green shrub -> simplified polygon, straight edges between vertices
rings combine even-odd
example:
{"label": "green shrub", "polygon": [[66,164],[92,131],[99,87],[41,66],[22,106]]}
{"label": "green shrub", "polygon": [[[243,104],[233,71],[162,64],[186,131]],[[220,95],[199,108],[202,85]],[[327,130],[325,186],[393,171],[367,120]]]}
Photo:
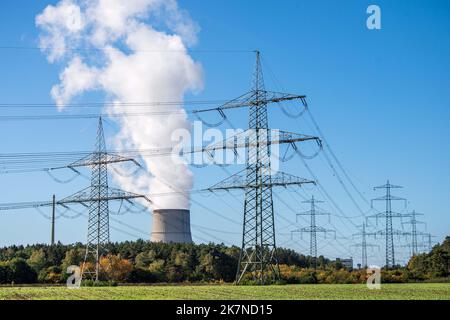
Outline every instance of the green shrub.
{"label": "green shrub", "polygon": [[15,258],[9,262],[9,267],[11,271],[11,281],[17,284],[31,284],[37,282],[37,275],[35,271],[28,265],[25,259],[21,258]]}

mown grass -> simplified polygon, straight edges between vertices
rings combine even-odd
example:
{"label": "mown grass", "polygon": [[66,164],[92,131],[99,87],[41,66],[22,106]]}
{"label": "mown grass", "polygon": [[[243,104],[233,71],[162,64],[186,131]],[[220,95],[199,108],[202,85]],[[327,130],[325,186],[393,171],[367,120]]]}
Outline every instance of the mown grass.
{"label": "mown grass", "polygon": [[255,286],[212,285],[196,286],[140,286],[106,287],[86,287],[78,289],[68,289],[64,287],[0,287],[0,299],[60,299],[64,300],[95,299],[107,300],[148,299],[152,300],[156,299],[193,300],[200,299],[221,300],[234,299],[239,300],[246,299],[250,300],[255,299],[271,300],[286,299],[313,300],[318,299],[347,300],[377,300],[381,299],[388,300],[419,300],[423,299],[430,300],[440,299],[450,300],[450,283],[418,283],[416,284],[384,284],[380,290],[368,290],[365,285],[292,285],[259,287]]}

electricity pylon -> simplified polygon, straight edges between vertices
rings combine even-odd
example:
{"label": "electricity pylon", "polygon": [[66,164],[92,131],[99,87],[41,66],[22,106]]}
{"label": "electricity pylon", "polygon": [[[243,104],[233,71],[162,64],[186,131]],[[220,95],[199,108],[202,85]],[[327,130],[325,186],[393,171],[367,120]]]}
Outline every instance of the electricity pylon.
{"label": "electricity pylon", "polygon": [[[85,205],[89,203],[88,231],[85,257],[82,269],[82,278],[89,277],[98,282],[100,265],[99,264],[101,256],[106,252],[105,247],[110,242],[109,227],[109,201],[114,200],[122,200],[130,201],[130,199],[143,198],[149,202],[152,202],[146,197],[117,189],[108,187],[108,164],[123,162],[132,162],[139,165],[134,159],[110,154],[106,151],[106,146],[103,128],[102,118],[100,117],[98,127],[95,148],[94,152],[66,167],[73,169],[74,171],[76,167],[91,167],[91,183],[89,187],[57,203],[60,204],[69,203],[81,203]],[[95,271],[85,267],[86,263],[93,260],[95,264]]]}
{"label": "electricity pylon", "polygon": [[[389,268],[393,267],[395,264],[395,252],[393,236],[397,233],[393,229],[393,218],[398,218],[409,217],[409,214],[405,214],[397,213],[392,211],[392,201],[405,201],[405,207],[406,205],[406,199],[397,197],[391,194],[391,189],[396,188],[402,188],[401,186],[391,185],[388,179],[386,184],[381,186],[375,187],[374,190],[381,189],[386,189],[386,195],[372,200],[372,208],[373,206],[373,201],[385,201],[386,206],[385,211],[368,217],[369,218],[376,218],[377,224],[379,218],[385,218],[385,232],[377,232],[385,236],[386,244],[385,243],[386,257],[386,267]],[[407,233],[402,233],[403,235]]]}
{"label": "electricity pylon", "polygon": [[353,235],[354,237],[357,236],[361,236],[361,243],[358,243],[351,246],[354,247],[361,247],[361,255],[362,253],[361,265],[363,268],[367,268],[368,264],[367,259],[367,248],[370,247],[375,247],[379,248],[379,246],[374,244],[368,243],[367,242],[367,237],[369,234],[366,230],[366,224],[364,221],[363,224],[359,227],[361,227],[361,232]]}
{"label": "electricity pylon", "polygon": [[426,225],[426,223],[418,220],[415,218],[419,215],[424,215],[420,213],[417,213],[414,209],[411,215],[411,219],[407,222],[403,222],[403,224],[410,224],[411,226],[411,241],[412,239],[411,248],[411,252],[413,256],[417,254],[418,252],[418,243],[417,236],[420,235],[426,235],[425,233],[418,231],[417,230],[417,225],[420,224]]}
{"label": "electricity pylon", "polygon": [[424,250],[426,250],[428,247],[428,245],[424,243],[417,243],[416,248],[415,247],[416,252],[414,253],[412,248],[413,248],[412,244],[410,243],[408,244],[403,245],[400,247],[408,248],[410,251],[411,256],[417,255],[418,254],[420,250],[418,249],[420,248]]}
{"label": "electricity pylon", "polygon": [[[279,139],[274,139],[269,129],[267,110],[267,104],[300,99],[306,107],[305,96],[301,96],[265,91],[259,51],[256,51],[256,64],[253,79],[253,89],[239,98],[226,103],[223,107],[228,108],[245,105],[249,106],[249,127],[245,134],[245,146],[247,150],[245,172],[238,173],[209,188],[210,191],[237,189],[243,189],[245,194],[242,243],[235,283],[239,284],[246,273],[250,272],[259,284],[264,284],[268,282],[267,275],[272,275],[273,280],[280,278],[276,249],[274,214],[272,191],[273,186],[301,185],[315,182],[279,172],[273,175],[271,164],[271,145],[275,143],[282,144],[287,143],[295,147],[295,142],[310,140],[315,140],[320,144],[320,138],[282,132]],[[208,149],[213,150],[231,148],[236,152],[236,144],[230,145],[221,143],[219,147],[215,146]],[[238,137],[232,137],[233,142]]]}
{"label": "electricity pylon", "polygon": [[436,238],[437,237],[431,234],[432,233],[428,233],[424,235],[425,239],[426,237],[428,250],[430,253],[433,248],[433,244],[432,246],[433,243],[432,238]]}
{"label": "electricity pylon", "polygon": [[310,226],[291,231],[291,233],[310,233],[310,255],[313,259],[313,263],[314,269],[317,269],[317,233],[324,233],[326,238],[327,233],[331,232],[335,234],[335,231],[330,229],[326,229],[322,227],[316,225],[316,216],[321,215],[326,215],[329,217],[330,213],[320,212],[316,210],[316,203],[323,203],[323,201],[315,200],[314,196],[312,196],[311,200],[301,201],[304,203],[308,203],[312,206],[310,210],[296,215],[296,223],[299,216],[310,216]]}
{"label": "electricity pylon", "polygon": [[[133,193],[114,188],[108,187],[108,164],[123,162],[132,162],[139,165],[134,159],[110,154],[106,151],[106,147],[102,122],[101,117],[99,120],[96,143],[94,152],[76,162],[64,167],[59,167],[51,170],[69,168],[75,171],[79,167],[88,167],[92,168],[91,179],[91,185],[88,187],[74,194],[63,199],[43,202],[8,204],[0,207],[0,210],[11,210],[28,208],[51,207],[55,208],[56,205],[68,208],[69,205],[80,204],[89,209],[88,230],[85,258],[82,268],[82,278],[90,276],[96,282],[99,278],[99,265],[100,257],[106,252],[105,247],[109,240],[109,201],[118,200],[131,202],[132,199],[143,199],[150,203],[150,199],[143,195]],[[86,263],[91,261],[95,262],[95,270],[85,269]]]}

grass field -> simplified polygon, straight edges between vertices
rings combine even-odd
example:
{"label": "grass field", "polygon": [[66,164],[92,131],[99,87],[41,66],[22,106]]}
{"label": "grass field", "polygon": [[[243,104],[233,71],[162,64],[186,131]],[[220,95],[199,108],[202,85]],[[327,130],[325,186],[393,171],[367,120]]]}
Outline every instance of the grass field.
{"label": "grass field", "polygon": [[135,286],[113,287],[101,287],[74,289],[68,289],[64,287],[0,287],[0,299],[109,299],[178,299],[182,300],[197,299],[225,300],[230,299],[262,299],[266,300],[285,299],[298,299],[302,300],[321,299],[386,299],[390,300],[419,299],[441,299],[450,300],[450,284],[439,284],[384,284],[380,290],[369,290],[363,285],[291,285],[262,287],[222,285],[212,286],[208,285],[202,286]]}

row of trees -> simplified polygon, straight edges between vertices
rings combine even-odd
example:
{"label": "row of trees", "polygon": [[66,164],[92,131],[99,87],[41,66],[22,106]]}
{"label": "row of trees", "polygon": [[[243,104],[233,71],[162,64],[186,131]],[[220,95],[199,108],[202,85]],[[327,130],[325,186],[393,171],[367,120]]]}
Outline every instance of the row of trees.
{"label": "row of trees", "polygon": [[[104,256],[100,262],[101,272],[99,278],[116,282],[143,283],[166,282],[208,282],[217,281],[232,282],[235,277],[239,254],[239,248],[213,244],[173,244],[153,243],[140,240],[133,242],[112,243],[107,246],[108,255]],[[84,260],[85,248],[83,244],[65,245],[59,243],[53,246],[44,245],[12,246],[0,249],[0,283],[64,283],[70,275],[66,273],[68,267],[72,265],[80,266]],[[281,264],[296,266],[300,268],[309,268],[312,264],[312,259],[288,249],[278,249],[278,256]],[[321,256],[318,260],[319,266],[325,267],[332,262]],[[94,268],[93,264],[88,262],[83,268]]]}
{"label": "row of trees", "polygon": [[[140,283],[171,282],[232,282],[235,277],[239,254],[239,248],[212,244],[173,244],[153,243],[140,240],[133,242],[112,243],[108,245],[108,254],[100,260],[101,279],[117,282]],[[84,262],[85,247],[80,243],[72,245],[51,245],[12,246],[0,249],[0,284],[41,283],[60,284],[68,279],[67,268],[72,265],[80,266]],[[361,283],[366,281],[366,274],[364,270],[347,270],[337,261],[331,261],[320,256],[317,261],[318,269],[312,271],[313,259],[288,249],[278,249],[280,268],[284,282],[291,283]],[[394,270],[384,270],[382,276],[383,282],[396,282],[417,281],[450,276],[450,236],[440,245],[436,245],[430,253],[418,255],[411,258],[406,268],[398,268]],[[93,263],[87,263],[84,268],[93,268]]]}
{"label": "row of trees", "polygon": [[446,237],[442,244],[434,246],[429,253],[421,254],[412,257],[408,263],[407,267],[410,272],[412,277],[418,280],[423,280],[435,278],[446,277],[450,276],[450,237]]}

